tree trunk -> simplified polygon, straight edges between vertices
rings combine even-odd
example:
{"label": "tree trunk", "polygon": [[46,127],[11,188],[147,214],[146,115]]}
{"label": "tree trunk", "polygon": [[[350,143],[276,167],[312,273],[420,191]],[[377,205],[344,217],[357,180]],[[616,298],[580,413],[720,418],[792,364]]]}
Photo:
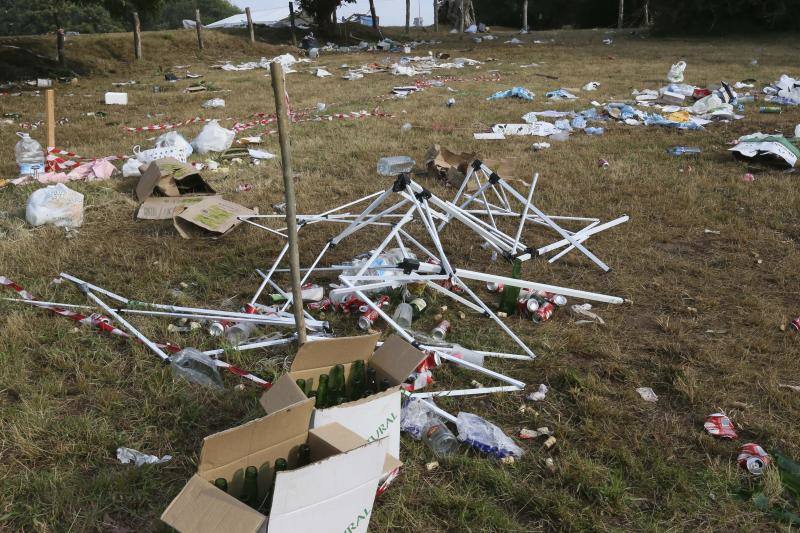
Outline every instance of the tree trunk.
{"label": "tree trunk", "polygon": [[618,24],[618,28],[621,29],[623,28],[624,14],[624,0],[619,0],[619,5]]}
{"label": "tree trunk", "polygon": [[649,0],[645,0],[643,8],[644,12],[644,24],[647,28],[648,27],[650,26],[649,5]]}
{"label": "tree trunk", "polygon": [[[459,28],[461,21],[461,10],[462,0],[441,0],[439,7],[438,16],[439,21],[449,23],[454,28]],[[476,18],[475,11],[472,0],[463,0],[464,11],[465,15],[464,20],[464,28],[476,23]]]}
{"label": "tree trunk", "polygon": [[336,9],[340,3],[339,0],[320,0],[316,3],[317,9],[314,15],[316,24],[319,29],[320,34],[329,36],[333,35],[335,29],[333,19]]}
{"label": "tree trunk", "polygon": [[405,31],[406,35],[408,35],[410,30],[410,11],[411,9],[410,4],[410,0],[406,0],[406,4],[405,25]]}
{"label": "tree trunk", "polygon": [[374,0],[369,0],[371,19],[372,17],[372,26],[374,30],[379,31],[378,19],[377,16],[375,7]]}

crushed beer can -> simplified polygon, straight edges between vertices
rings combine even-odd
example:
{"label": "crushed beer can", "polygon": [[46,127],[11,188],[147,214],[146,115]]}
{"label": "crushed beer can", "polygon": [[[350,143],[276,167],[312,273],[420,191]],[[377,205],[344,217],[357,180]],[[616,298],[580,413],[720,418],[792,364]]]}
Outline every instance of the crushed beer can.
{"label": "crushed beer can", "polygon": [[796,318],[790,322],[790,328],[795,331],[800,331],[800,317]]}
{"label": "crushed beer can", "polygon": [[551,301],[547,301],[542,305],[534,312],[532,316],[532,320],[537,323],[541,323],[550,319],[555,309],[555,305]]}
{"label": "crushed beer can", "polygon": [[439,340],[443,340],[450,329],[451,325],[448,320],[443,320],[430,332],[434,339]]}
{"label": "crushed beer can", "polygon": [[707,417],[704,426],[705,429],[710,435],[728,439],[734,439],[738,438],[738,434],[733,423],[725,413],[713,413]]}
{"label": "crushed beer can", "polygon": [[[369,330],[378,318],[378,310],[374,308],[367,306],[367,309],[363,310],[363,314],[359,318],[357,323],[359,328],[363,330]],[[376,303],[377,307],[381,308],[389,304],[390,300],[389,296],[383,295]]]}
{"label": "crushed beer can", "polygon": [[737,460],[738,465],[754,475],[761,475],[770,463],[771,459],[769,455],[761,446],[755,443],[747,443],[740,448]]}

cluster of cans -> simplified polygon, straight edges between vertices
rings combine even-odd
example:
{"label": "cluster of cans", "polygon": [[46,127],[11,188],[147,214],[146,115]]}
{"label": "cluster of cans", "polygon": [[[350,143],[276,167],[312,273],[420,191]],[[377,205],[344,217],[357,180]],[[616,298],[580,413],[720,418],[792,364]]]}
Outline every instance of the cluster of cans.
{"label": "cluster of cans", "polygon": [[[561,307],[567,304],[567,300],[564,296],[544,291],[540,291],[529,289],[521,289],[520,292],[517,305],[517,314],[521,316],[529,318],[536,323],[540,323],[549,320],[557,307]],[[489,292],[499,293],[503,291],[504,287],[504,283],[494,282],[489,282],[486,287]]]}

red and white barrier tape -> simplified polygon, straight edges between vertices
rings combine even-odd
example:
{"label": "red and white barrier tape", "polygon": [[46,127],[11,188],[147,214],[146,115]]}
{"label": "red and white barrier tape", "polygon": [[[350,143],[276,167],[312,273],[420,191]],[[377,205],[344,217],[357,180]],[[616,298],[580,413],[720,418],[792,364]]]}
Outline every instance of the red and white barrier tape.
{"label": "red and white barrier tape", "polygon": [[[127,333],[113,326],[111,319],[99,313],[95,313],[88,316],[69,310],[44,304],[31,304],[37,307],[48,310],[56,314],[70,319],[81,324],[96,328],[107,333],[139,341]],[[271,387],[270,383],[255,375],[229,363],[219,360],[215,360],[216,365],[239,377],[245,378],[265,389]],[[4,276],[0,276],[0,286],[4,287],[15,292],[22,298],[26,300],[37,300],[34,296],[21,286]],[[172,353],[176,353],[181,350],[180,346],[168,342],[166,343],[155,343],[158,347]]]}

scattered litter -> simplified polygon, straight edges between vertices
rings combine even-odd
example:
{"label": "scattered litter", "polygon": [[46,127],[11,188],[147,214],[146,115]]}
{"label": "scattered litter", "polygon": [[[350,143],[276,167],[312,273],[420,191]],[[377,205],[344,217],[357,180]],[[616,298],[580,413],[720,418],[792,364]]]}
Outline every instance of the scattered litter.
{"label": "scattered litter", "polygon": [[246,150],[252,158],[256,159],[265,160],[272,159],[276,157],[275,155],[269,152],[263,150],[251,149]]}
{"label": "scattered litter", "polygon": [[457,417],[456,425],[458,430],[458,439],[479,450],[500,459],[510,456],[521,457],[524,453],[522,449],[498,427],[479,416],[470,413],[460,412]]}
{"label": "scattered litter", "polygon": [[409,132],[412,128],[412,124],[408,122],[405,122],[401,127],[401,133],[405,133]]}
{"label": "scattered litter", "polygon": [[226,129],[219,125],[218,121],[214,120],[205,125],[201,131],[191,144],[195,151],[199,154],[205,154],[209,152],[222,152],[231,147],[234,138],[236,134],[234,131]]}
{"label": "scattered litter", "polygon": [[553,100],[566,100],[577,99],[578,97],[570,92],[563,88],[559,88],[559,89],[545,93],[547,98]]}
{"label": "scattered litter", "polygon": [[704,232],[705,234],[709,234],[720,235],[721,233],[721,232],[717,230],[713,230],[706,228],[705,227]]}
{"label": "scattered litter", "polygon": [[525,428],[521,429],[518,435],[520,439],[528,440],[537,438],[543,436],[548,436],[552,435],[552,431],[547,427],[541,427],[533,431]]}
{"label": "scattered litter", "polygon": [[605,159],[601,159],[598,159],[597,163],[599,168],[603,168],[605,169],[610,167],[610,163]]}
{"label": "scattered litter", "polygon": [[681,146],[676,146],[667,149],[667,153],[674,156],[679,156],[687,154],[690,155],[696,155],[701,153],[701,149],[697,147]]}
{"label": "scattered litter", "polygon": [[658,401],[658,397],[651,387],[641,387],[636,389],[636,392],[641,396],[644,401],[652,403],[656,403]]}
{"label": "scattered litter", "polygon": [[738,434],[733,423],[725,413],[720,412],[718,413],[714,413],[708,416],[704,424],[704,428],[710,435],[728,439],[734,439],[738,438]]}
{"label": "scattered litter", "polygon": [[439,466],[440,466],[438,461],[432,461],[427,463],[426,463],[425,467],[428,472],[431,472],[439,468]]}
{"label": "scattered litter", "polygon": [[220,390],[224,389],[224,384],[217,368],[216,364],[212,358],[204,353],[194,348],[185,348],[171,357],[169,362],[173,375],[180,377],[193,383]]}
{"label": "scattered litter", "polygon": [[532,101],[534,98],[534,94],[528,90],[522,87],[517,86],[507,90],[497,92],[486,99],[489,100],[494,100],[510,98],[517,98],[528,101]]}
{"label": "scattered litter", "polygon": [[330,72],[325,69],[321,68],[317,68],[315,71],[315,76],[319,78],[328,77],[333,76]]}
{"label": "scattered litter", "polygon": [[128,94],[120,92],[106,92],[104,99],[106,105],[128,105]]}
{"label": "scattered litter", "polygon": [[[794,392],[800,393],[800,385],[796,385],[784,384],[779,383],[778,386],[780,388],[785,388],[793,391]],[[800,321],[799,317],[796,321]],[[800,324],[797,325],[800,326]]]}
{"label": "scattered litter", "polygon": [[595,91],[600,87],[600,83],[595,81],[591,81],[583,86],[582,89],[584,91]]}
{"label": "scattered litter", "polygon": [[532,401],[543,401],[546,397],[546,395],[549,389],[545,384],[539,384],[538,390],[528,395],[526,398]]}
{"label": "scattered litter", "polygon": [[684,80],[684,72],[686,68],[687,64],[683,61],[679,61],[678,63],[672,65],[667,75],[667,80],[671,83],[682,83]]}
{"label": "scattered litter", "polygon": [[771,461],[769,454],[759,445],[755,443],[746,443],[740,449],[737,458],[737,462],[739,466],[745,469],[752,474],[757,476],[762,475],[764,471]]}
{"label": "scattered litter", "polygon": [[225,108],[225,100],[221,98],[214,98],[206,101],[200,106],[205,109],[218,108]]}
{"label": "scattered litter", "polygon": [[140,467],[146,464],[160,464],[168,462],[172,459],[172,455],[165,455],[160,458],[156,456],[146,454],[130,448],[123,447],[119,447],[116,452],[118,461],[123,464],[130,464],[132,461],[136,467]]}
{"label": "scattered litter", "polygon": [[570,307],[570,311],[578,318],[575,323],[578,324],[590,324],[594,323],[603,325],[605,322],[600,316],[591,311],[592,305],[588,303],[584,303],[582,304],[575,304]]}
{"label": "scattered litter", "polygon": [[550,143],[544,142],[537,142],[539,143],[534,143],[532,144],[532,148],[534,151],[538,151],[550,148]]}
{"label": "scattered litter", "polygon": [[84,209],[83,211],[84,197],[81,193],[72,190],[61,183],[45,187],[33,192],[29,197],[26,204],[26,221],[33,226],[39,226],[45,224],[51,224],[58,227],[73,228],[79,227],[83,224]]}
{"label": "scattered litter", "polygon": [[763,134],[759,132],[740,137],[735,146],[729,149],[739,159],[770,164],[783,163],[793,168],[800,157],[800,148],[783,136]]}

